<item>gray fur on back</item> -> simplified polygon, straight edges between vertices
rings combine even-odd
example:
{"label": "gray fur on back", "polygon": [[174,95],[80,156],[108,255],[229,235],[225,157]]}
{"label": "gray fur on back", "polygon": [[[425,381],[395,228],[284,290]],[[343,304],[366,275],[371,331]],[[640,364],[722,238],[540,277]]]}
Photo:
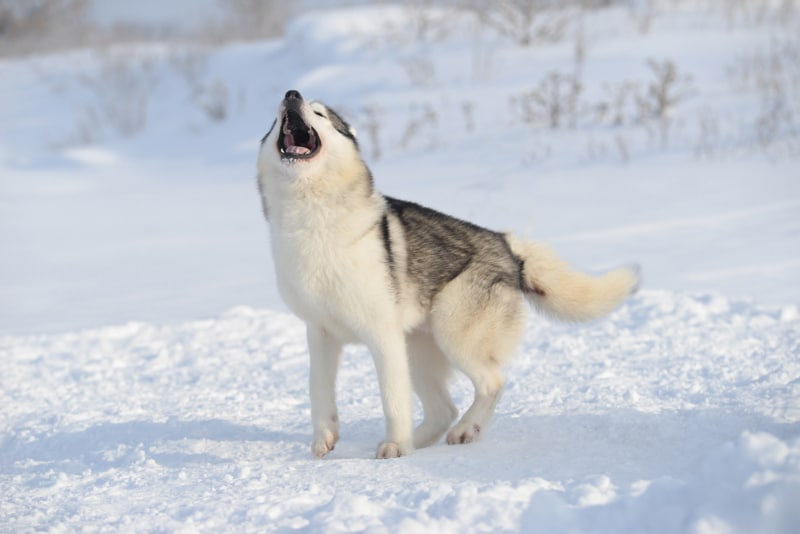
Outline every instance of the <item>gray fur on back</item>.
{"label": "gray fur on back", "polygon": [[432,300],[447,283],[462,275],[470,277],[470,282],[487,290],[485,295],[496,283],[520,289],[521,260],[513,254],[503,234],[486,229],[414,203],[386,197],[390,213],[399,220],[404,231],[407,251],[407,269],[409,278],[417,285],[422,306],[429,307]]}

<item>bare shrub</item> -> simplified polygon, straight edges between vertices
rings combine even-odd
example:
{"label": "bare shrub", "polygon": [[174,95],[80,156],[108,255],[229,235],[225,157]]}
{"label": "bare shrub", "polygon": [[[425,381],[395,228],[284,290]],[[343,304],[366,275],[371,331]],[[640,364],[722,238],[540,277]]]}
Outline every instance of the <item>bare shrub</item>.
{"label": "bare shrub", "polygon": [[90,0],[0,0],[0,56],[15,55],[50,51],[68,45],[83,44],[88,34],[85,30],[88,25],[87,18],[87,10]]}
{"label": "bare shrub", "polygon": [[470,58],[471,72],[472,79],[476,81],[485,81],[491,78],[494,67],[494,58],[496,50],[495,46],[485,42],[481,36],[481,27],[478,21],[473,21],[473,32],[474,38],[471,42],[471,54]]}
{"label": "bare shrub", "polygon": [[526,143],[523,162],[528,165],[535,165],[540,164],[548,160],[552,156],[554,151],[552,146],[548,142],[541,139],[534,139],[527,143]]}
{"label": "bare shrub", "polygon": [[628,163],[630,160],[630,153],[626,139],[622,135],[617,132],[614,137],[615,144],[619,155],[623,163]]}
{"label": "bare shrub", "polygon": [[470,101],[463,101],[461,104],[461,111],[464,122],[465,129],[469,132],[475,131],[475,115],[474,117],[475,106],[474,102]]}
{"label": "bare shrub", "polygon": [[218,77],[214,77],[211,81],[196,88],[192,97],[193,104],[204,113],[207,118],[213,122],[222,122],[229,116],[230,97],[227,85]]}
{"label": "bare shrub", "polygon": [[733,27],[740,24],[745,25],[758,25],[766,23],[772,23],[793,24],[789,22],[796,16],[796,0],[781,0],[777,2],[770,0],[722,0],[721,7],[727,19],[729,26]]}
{"label": "bare shrub", "polygon": [[666,146],[669,140],[669,134],[676,105],[689,94],[691,78],[690,76],[680,74],[675,63],[671,60],[660,61],[653,59],[648,59],[647,64],[651,72],[652,77],[646,87],[644,94],[637,101],[643,121],[656,120],[662,146]]}
{"label": "bare shrub", "polygon": [[404,32],[410,29],[413,40],[419,43],[429,43],[439,41],[447,37],[453,24],[454,13],[449,10],[435,9],[442,4],[436,0],[404,0],[405,16]]}
{"label": "bare shrub", "polygon": [[[204,50],[175,53],[165,64],[158,63],[159,59],[125,52],[101,54],[88,68],[76,75],[73,82],[66,84],[57,79],[51,84],[45,71],[41,73],[43,82],[51,85],[54,92],[71,92],[75,99],[75,125],[72,132],[65,138],[53,143],[57,147],[89,143],[114,137],[131,137],[140,133],[147,125],[152,94],[170,73],[184,82],[186,101],[200,111],[208,121],[217,123],[227,120],[232,112],[234,97],[225,81],[218,76],[211,77],[208,73],[208,53]],[[239,105],[243,107],[244,93],[239,92]]]}
{"label": "bare shrub", "polygon": [[586,57],[586,39],[582,12],[578,18],[578,23],[576,27],[575,38],[573,49],[574,69],[576,78],[581,79]]}
{"label": "bare shrub", "polygon": [[736,90],[755,94],[758,99],[758,110],[751,122],[755,142],[764,149],[773,148],[776,144],[783,143],[792,154],[797,154],[800,142],[800,42],[795,35],[781,39],[774,39],[766,49],[759,49],[738,58],[728,68],[728,80]]}
{"label": "bare shrub", "polygon": [[578,105],[583,87],[581,82],[575,76],[562,74],[553,70],[539,84],[536,88],[519,96],[517,101],[520,109],[522,120],[527,123],[535,125],[547,126],[551,129],[557,129],[566,125],[575,126],[578,116]]}
{"label": "bare shrub", "polygon": [[[150,96],[160,79],[150,59],[142,59],[131,56],[117,56],[109,53],[100,57],[93,67],[77,74],[73,82],[67,85],[59,85],[59,92],[72,92],[75,96],[75,128],[63,138],[54,140],[51,144],[54,148],[92,143],[112,136],[130,137],[140,132],[147,124]],[[43,74],[46,83],[47,77]]]}
{"label": "bare shrub", "polygon": [[656,0],[646,0],[643,2],[636,2],[630,4],[631,15],[635,22],[637,28],[640,33],[645,34],[649,33],[652,27],[656,14]]}
{"label": "bare shrub", "polygon": [[590,136],[585,145],[581,159],[590,163],[607,159],[609,151],[607,144],[603,140],[599,140],[593,136]]}
{"label": "bare shrub", "polygon": [[130,137],[143,129],[147,121],[149,97],[158,80],[151,61],[147,59],[139,59],[130,56],[118,57],[112,55],[104,58],[96,72],[79,75],[79,82],[88,95],[87,101],[84,105],[82,121],[88,125],[92,125],[100,130],[107,129],[121,137]]}
{"label": "bare shrub", "polygon": [[704,109],[697,115],[698,125],[698,138],[694,150],[694,155],[696,158],[709,157],[713,156],[719,148],[721,143],[721,137],[718,117],[710,109]]}
{"label": "bare shrub", "polygon": [[423,134],[427,133],[426,141],[422,141],[428,149],[435,148],[438,144],[438,115],[435,110],[428,102],[420,107],[416,105],[412,105],[409,111],[409,116],[405,130],[399,144],[402,149],[408,148],[414,139],[421,138]]}
{"label": "bare shrub", "polygon": [[186,51],[178,51],[170,56],[168,60],[169,64],[190,88],[198,87],[203,84],[207,76],[209,59],[209,51],[202,49],[195,49]]}
{"label": "bare shrub", "polygon": [[380,138],[381,121],[380,117],[382,113],[380,108],[376,104],[371,104],[362,109],[363,120],[362,124],[366,130],[371,150],[371,157],[373,161],[377,161],[382,157]]}
{"label": "bare shrub", "polygon": [[223,37],[246,40],[278,36],[282,34],[290,14],[290,3],[283,0],[218,0],[219,4],[229,15],[229,20],[224,24]]}
{"label": "bare shrub", "polygon": [[436,67],[431,53],[430,46],[446,38],[460,14],[457,10],[443,7],[443,3],[438,0],[403,0],[401,17],[384,23],[380,35],[370,39],[375,46],[382,47],[388,45],[405,53],[400,55],[399,63],[407,75],[412,85],[425,87],[433,85],[436,80]]}
{"label": "bare shrub", "polygon": [[593,105],[595,120],[598,124],[609,124],[617,127],[627,125],[637,120],[639,115],[636,111],[641,100],[641,86],[637,82],[625,81],[618,84],[604,84],[602,89],[607,97]]}
{"label": "bare shrub", "polygon": [[631,150],[629,146],[629,141],[621,132],[616,132],[609,140],[607,135],[598,137],[590,134],[587,138],[583,147],[577,156],[584,162],[591,163],[613,161],[623,164],[628,164],[631,159]]}
{"label": "bare shrub", "polygon": [[400,62],[404,69],[411,83],[417,86],[431,86],[435,84],[436,78],[436,68],[434,62],[427,53],[412,56],[401,60]]}
{"label": "bare shrub", "polygon": [[545,0],[465,0],[466,7],[472,10],[482,23],[509,37],[519,46],[529,46],[538,42],[557,42],[563,38],[566,28],[573,13],[569,10],[565,10],[562,3]]}
{"label": "bare shrub", "polygon": [[117,23],[112,29],[93,25],[88,15],[89,8],[94,0],[0,0],[0,56],[11,56],[54,51],[86,46],[101,47],[112,43],[175,40],[218,44],[235,40],[249,40],[280,36],[292,12],[291,3],[280,0],[217,0],[223,15],[199,27],[180,29],[178,25],[164,26],[142,23]]}
{"label": "bare shrub", "polygon": [[169,63],[186,85],[188,94],[188,100],[212,122],[221,122],[227,119],[230,113],[231,99],[228,87],[222,79],[217,76],[209,80],[208,70],[209,52],[201,48],[178,53],[170,57]]}
{"label": "bare shrub", "polygon": [[671,60],[660,61],[650,58],[647,63],[653,77],[647,87],[646,96],[647,100],[645,108],[655,117],[664,118],[668,116],[678,102],[685,97],[689,89],[688,85],[692,79],[688,76],[679,74],[676,64]]}
{"label": "bare shrub", "polygon": [[588,106],[596,123],[619,127],[629,125],[652,123],[653,121],[665,123],[671,119],[678,104],[692,93],[691,78],[679,72],[675,63],[670,60],[661,61],[651,59],[646,62],[652,77],[646,83],[628,80],[616,83],[607,83],[601,88],[606,97]]}

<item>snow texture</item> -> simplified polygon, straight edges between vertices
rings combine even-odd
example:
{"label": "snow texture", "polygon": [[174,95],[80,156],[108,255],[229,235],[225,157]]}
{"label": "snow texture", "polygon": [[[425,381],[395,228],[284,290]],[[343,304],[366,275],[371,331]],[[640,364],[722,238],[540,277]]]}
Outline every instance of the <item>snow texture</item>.
{"label": "snow texture", "polygon": [[[492,426],[480,442],[466,446],[437,445],[396,461],[374,461],[374,445],[382,439],[383,419],[370,356],[362,347],[347,350],[338,387],[342,438],[334,451],[321,462],[310,455],[306,349],[302,323],[283,313],[238,307],[216,319],[165,326],[136,323],[66,334],[1,338],[0,349],[5,366],[0,383],[4,416],[0,457],[4,525],[12,532],[57,526],[74,531],[90,526],[119,530],[212,530],[245,528],[267,531],[307,528],[317,531],[391,531],[660,532],[790,532],[800,519],[796,505],[800,492],[800,361],[800,318],[795,306],[766,310],[718,297],[691,297],[646,290],[608,320],[589,327],[556,326],[537,319],[530,324],[520,354],[508,370],[509,383]],[[468,383],[459,380],[452,389],[462,410],[472,400]]]}
{"label": "snow texture", "polygon": [[[551,72],[574,68],[575,40],[522,48],[461,12],[433,9],[429,21],[446,21],[446,35],[417,40],[405,8],[383,5],[309,12],[291,21],[285,39],[199,50],[143,44],[98,52],[84,50],[0,62],[0,497],[0,532],[202,532],[353,532],[796,533],[800,526],[800,164],[757,147],[747,130],[760,109],[760,95],[730,85],[728,67],[754,50],[767,50],[778,21],[741,22],[703,4],[665,2],[648,31],[641,31],[635,2],[594,11],[581,20],[586,57],[582,65],[587,102],[602,98],[606,87],[648,78],[647,58],[672,59],[692,88],[672,111],[667,139],[657,124],[585,122],[556,130],[521,122],[509,104]],[[329,103],[355,124],[379,189],[493,228],[548,241],[574,266],[595,273],[629,260],[642,263],[644,289],[607,319],[586,325],[561,325],[531,314],[522,346],[507,371],[508,384],[491,425],[473,445],[434,445],[397,460],[372,459],[385,427],[371,357],[362,346],[347,347],[337,387],[342,438],[332,453],[320,461],[311,455],[305,327],[280,304],[271,270],[268,237],[253,179],[258,141],[269,127],[280,98],[289,87]],[[120,110],[97,104],[114,91],[144,106],[142,130],[124,135],[111,126]],[[698,121],[712,113],[716,118],[715,149],[697,158]],[[471,385],[459,375],[450,386],[462,412],[471,402]],[[110,4],[92,13],[113,23],[125,14]],[[202,111],[216,98],[226,106],[223,120]],[[370,135],[370,112],[380,121],[377,140]]]}

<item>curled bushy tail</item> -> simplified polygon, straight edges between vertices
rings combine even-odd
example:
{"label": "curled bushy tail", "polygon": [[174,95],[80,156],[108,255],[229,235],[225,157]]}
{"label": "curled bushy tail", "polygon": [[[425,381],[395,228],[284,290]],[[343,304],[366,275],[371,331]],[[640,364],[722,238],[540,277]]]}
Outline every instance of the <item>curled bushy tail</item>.
{"label": "curled bushy tail", "polygon": [[525,296],[539,312],[560,320],[573,322],[586,321],[602,317],[611,312],[629,296],[638,290],[639,282],[639,267],[618,269],[596,277],[575,271],[565,262],[559,258],[551,248],[544,244],[536,242],[521,242],[511,236],[507,236],[512,252],[523,261],[521,275]]}

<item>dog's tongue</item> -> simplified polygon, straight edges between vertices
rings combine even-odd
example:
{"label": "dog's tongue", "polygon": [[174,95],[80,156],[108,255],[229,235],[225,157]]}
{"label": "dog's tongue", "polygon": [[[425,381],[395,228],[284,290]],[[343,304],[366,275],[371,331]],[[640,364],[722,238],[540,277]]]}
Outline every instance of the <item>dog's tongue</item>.
{"label": "dog's tongue", "polygon": [[308,148],[301,146],[295,146],[294,145],[286,147],[285,152],[293,154],[304,155],[310,153],[310,151]]}

